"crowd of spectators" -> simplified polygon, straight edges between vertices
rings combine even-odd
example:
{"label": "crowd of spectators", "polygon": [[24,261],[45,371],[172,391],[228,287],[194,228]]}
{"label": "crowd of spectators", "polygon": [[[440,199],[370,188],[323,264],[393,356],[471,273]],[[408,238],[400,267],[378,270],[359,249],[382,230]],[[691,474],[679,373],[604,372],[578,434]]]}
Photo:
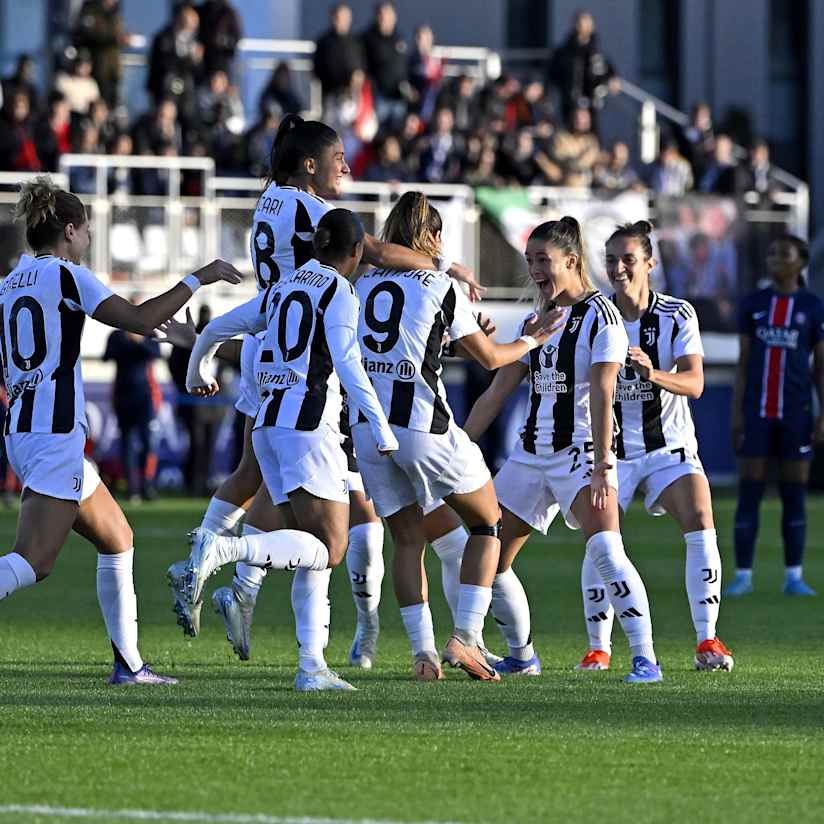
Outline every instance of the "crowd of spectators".
{"label": "crowd of spectators", "polygon": [[[523,81],[508,73],[484,84],[471,75],[446,73],[443,60],[432,53],[436,35],[427,24],[417,27],[409,44],[399,30],[394,4],[379,2],[372,20],[355,32],[351,8],[341,2],[331,7],[329,26],[317,39],[313,70],[322,90],[322,119],[340,131],[355,178],[389,182],[467,182],[473,185],[552,185],[625,191],[645,187],[676,198],[690,191],[769,198],[780,187],[772,173],[767,143],[755,140],[748,159],[737,158],[732,137],[716,127],[707,104],[694,105],[688,126],[663,135],[659,159],[644,168],[633,164],[630,139],[601,144],[597,119],[606,99],[621,87],[614,66],[601,48],[592,14],[580,10],[568,35],[548,59],[543,73]],[[157,155],[210,155],[222,174],[264,176],[274,132],[283,114],[306,109],[285,61],[276,66],[261,93],[256,112],[245,111],[237,85],[237,46],[242,34],[239,15],[228,0],[176,3],[168,23],[151,39],[146,86],[153,104],[147,113],[131,113],[119,98],[121,46],[128,41],[116,0],[85,0],[74,22],[71,41],[45,94],[34,85],[32,58],[22,55],[12,75],[4,79],[0,137],[0,170],[33,171],[54,170],[64,152]],[[111,174],[109,189],[155,195],[164,192],[166,177],[148,169],[137,174]],[[90,191],[96,185],[94,172],[80,169],[70,183],[76,192]],[[184,193],[198,194],[199,177],[184,178]]]}

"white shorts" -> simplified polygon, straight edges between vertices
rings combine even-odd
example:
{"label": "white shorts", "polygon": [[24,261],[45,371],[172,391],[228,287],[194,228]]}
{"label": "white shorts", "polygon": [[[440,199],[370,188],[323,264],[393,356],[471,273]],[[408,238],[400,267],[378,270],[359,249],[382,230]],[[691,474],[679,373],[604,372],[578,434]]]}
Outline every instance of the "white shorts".
{"label": "white shorts", "polygon": [[465,494],[479,490],[491,477],[479,449],[457,425],[451,423],[447,432],[441,435],[409,429],[392,425],[392,430],[398,440],[400,449],[389,456],[379,454],[368,423],[358,423],[352,430],[357,458],[366,489],[374,504],[377,514],[382,517],[390,516],[417,501],[427,512],[436,501],[452,494]]}
{"label": "white shorts", "polygon": [[252,335],[245,335],[243,339],[240,358],[240,369],[239,392],[234,408],[248,417],[255,417],[260,406],[260,402],[254,367],[255,359],[260,343],[257,337]]}
{"label": "white shorts", "polygon": [[424,516],[428,515],[446,504],[442,499],[435,499],[435,500],[423,507],[422,508],[423,514]]}
{"label": "white shorts", "polygon": [[322,423],[318,429],[310,431],[301,431],[280,427],[261,427],[253,431],[252,438],[255,455],[272,501],[276,505],[287,502],[289,493],[301,488],[322,499],[349,503],[349,487],[346,457],[340,447],[340,434],[327,424]]}
{"label": "white shorts", "polygon": [[674,449],[664,448],[631,459],[618,461],[618,475],[619,483],[618,502],[622,511],[626,512],[631,503],[637,488],[644,494],[644,506],[651,515],[664,515],[666,510],[657,502],[664,490],[679,478],[693,474],[706,475],[700,460],[688,447]]}
{"label": "white shorts", "polygon": [[[545,534],[560,509],[569,528],[576,529],[581,526],[572,514],[571,507],[580,490],[590,485],[593,462],[592,444],[575,444],[550,455],[534,455],[525,451],[519,441],[509,459],[503,465],[494,480],[499,503],[534,529]],[[618,488],[617,474],[614,469],[609,485]]]}
{"label": "white shorts", "polygon": [[361,474],[358,472],[352,472],[350,470],[347,474],[350,493],[355,492],[365,493],[364,483]]}
{"label": "white shorts", "polygon": [[84,457],[86,434],[82,427],[76,427],[73,432],[64,434],[38,433],[13,433],[5,436],[5,444],[9,461],[23,488],[55,498],[81,502],[92,495],[100,483],[100,478],[93,464]]}

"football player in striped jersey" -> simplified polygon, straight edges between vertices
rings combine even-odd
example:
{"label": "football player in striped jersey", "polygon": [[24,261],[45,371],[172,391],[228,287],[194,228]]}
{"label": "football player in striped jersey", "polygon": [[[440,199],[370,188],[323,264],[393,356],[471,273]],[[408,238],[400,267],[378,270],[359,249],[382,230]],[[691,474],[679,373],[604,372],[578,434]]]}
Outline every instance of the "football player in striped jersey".
{"label": "football player in striped jersey", "polygon": [[[445,331],[468,354],[490,369],[510,363],[546,341],[552,329],[550,319],[539,319],[530,325],[524,338],[503,346],[488,339],[460,286],[445,273],[426,269],[404,270],[378,268],[362,275],[355,286],[361,301],[358,335],[365,368],[400,446],[388,460],[380,455],[364,417],[351,427],[358,463],[377,513],[386,519],[394,540],[393,583],[413,653],[415,676],[421,680],[441,680],[442,675],[428,600],[423,555],[426,539],[422,509],[443,498],[464,520],[470,532],[462,560],[454,631],[441,658],[479,680],[500,680],[500,676],[485,658],[478,640],[488,611],[499,549],[499,511],[490,475],[478,448],[454,422],[440,376]],[[439,254],[442,224],[439,213],[420,192],[406,192],[394,206],[383,228],[383,239],[434,257]]]}
{"label": "football player in striped jersey", "polygon": [[785,563],[784,593],[793,596],[812,596],[817,593],[802,579],[802,566],[806,535],[805,497],[814,442],[824,443],[824,413],[813,422],[812,395],[815,387],[820,404],[824,405],[824,303],[806,287],[803,272],[810,258],[806,242],[788,234],[774,240],[767,251],[767,268],[772,284],[745,297],[739,307],[739,335],[740,349],[733,406],[733,440],[740,459],[739,493],[735,519],[736,578],[725,590],[725,594],[738,597],[753,592],[752,567],[758,530],[760,505],[767,479],[768,462],[778,462],[778,485],[782,503],[782,529]]}
{"label": "football player in striped jersey", "polygon": [[[618,506],[624,514],[638,489],[643,492],[646,509],[653,515],[670,514],[678,524],[686,544],[685,581],[690,610],[697,638],[694,662],[697,670],[732,670],[733,656],[716,635],[721,589],[721,563],[713,517],[710,488],[700,460],[688,398],[699,398],[703,391],[703,352],[696,314],[690,303],[650,290],[649,273],[657,266],[652,254],[651,226],[646,220],[617,227],[606,243],[606,271],[615,292],[612,298],[621,315],[630,342],[627,362],[619,372],[614,403],[618,468]],[[589,649],[577,669],[594,670],[609,669],[614,611],[606,599],[606,587],[590,558],[584,557],[581,581]]]}
{"label": "football player in striped jersey", "polygon": [[627,359],[628,338],[615,305],[594,289],[586,270],[580,226],[573,217],[566,217],[539,225],[527,241],[526,256],[530,277],[537,288],[539,308],[560,307],[564,324],[544,345],[533,350],[520,361],[499,370],[488,390],[476,402],[464,427],[472,439],[480,437],[524,378],[530,379],[529,405],[519,443],[494,480],[503,515],[501,557],[492,592],[492,612],[509,646],[509,654],[498,666],[500,673],[538,675],[542,667],[532,645],[529,608],[524,588],[512,568],[513,560],[534,529],[546,533],[559,508],[569,528],[582,529],[586,543],[586,555],[605,581],[606,595],[628,639],[632,656],[632,670],[624,679],[631,683],[660,682],[663,674],[654,654],[650,609],[643,581],[625,552],[619,524],[616,461],[613,451],[613,399],[617,375]]}
{"label": "football player in striped jersey", "polygon": [[26,239],[36,256],[24,255],[0,286],[0,352],[9,401],[4,430],[8,458],[23,487],[16,539],[12,552],[0,557],[0,600],[48,576],[71,529],[90,541],[98,550],[97,593],[115,659],[110,684],[169,684],[176,680],[155,674],[144,662],[138,648],[137,605],[133,582],[133,534],[126,518],[84,454],[87,426],[79,346],[86,315],[110,326],[146,336],[179,310],[201,285],[222,281],[240,283],[241,276],[230,264],[216,260],[162,294],[137,306],[114,294],[80,263],[91,244],[85,208],[77,196],[56,187],[47,176],[22,185],[15,216],[26,224]]}

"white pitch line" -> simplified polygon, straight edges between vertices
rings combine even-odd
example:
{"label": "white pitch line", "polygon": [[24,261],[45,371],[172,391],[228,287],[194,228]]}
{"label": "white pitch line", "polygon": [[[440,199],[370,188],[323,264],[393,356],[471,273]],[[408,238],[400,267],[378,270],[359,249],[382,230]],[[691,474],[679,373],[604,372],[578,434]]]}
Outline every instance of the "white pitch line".
{"label": "white pitch line", "polygon": [[[403,824],[402,822],[379,819],[350,819],[282,816],[273,816],[265,814],[216,814],[205,812],[170,811],[133,809],[111,810],[92,808],[62,807],[46,805],[14,805],[0,805],[0,816],[9,815],[38,815],[44,817],[145,821],[202,822],[206,824]],[[450,822],[421,822],[410,822],[409,824],[450,824]]]}

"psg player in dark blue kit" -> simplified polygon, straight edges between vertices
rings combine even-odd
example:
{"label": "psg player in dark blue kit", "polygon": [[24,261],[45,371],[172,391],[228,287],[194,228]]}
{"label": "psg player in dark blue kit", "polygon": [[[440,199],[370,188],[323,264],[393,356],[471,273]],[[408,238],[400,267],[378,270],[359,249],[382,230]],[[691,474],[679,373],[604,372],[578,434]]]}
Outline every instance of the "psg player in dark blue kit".
{"label": "psg player in dark blue kit", "polygon": [[735,523],[736,576],[724,595],[739,596],[752,593],[752,566],[759,521],[759,511],[767,477],[767,462],[777,464],[779,489],[782,502],[782,531],[786,566],[784,594],[810,596],[817,594],[802,579],[802,563],[806,533],[805,494],[814,442],[824,442],[824,415],[813,421],[812,392],[814,385],[820,402],[824,403],[824,303],[806,288],[802,272],[808,261],[807,243],[788,234],[773,241],[767,253],[767,268],[773,284],[749,295],[741,302],[739,314],[740,356],[736,380],[733,411],[733,440],[740,459],[740,481]]}

